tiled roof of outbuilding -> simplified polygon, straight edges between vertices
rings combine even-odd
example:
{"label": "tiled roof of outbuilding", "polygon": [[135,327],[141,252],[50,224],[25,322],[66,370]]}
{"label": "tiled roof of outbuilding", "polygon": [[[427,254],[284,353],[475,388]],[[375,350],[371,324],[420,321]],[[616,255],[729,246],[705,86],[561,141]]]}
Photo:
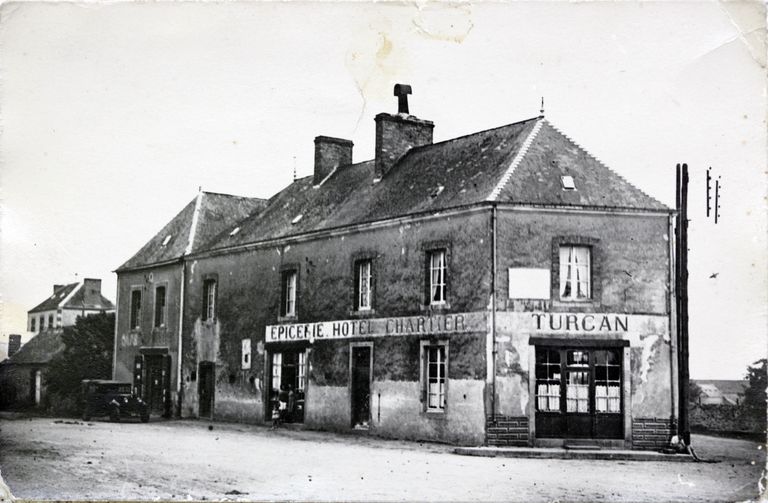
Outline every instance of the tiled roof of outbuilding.
{"label": "tiled roof of outbuilding", "polygon": [[[264,212],[237,224],[242,229],[235,235],[224,232],[210,242],[209,249],[216,249],[367,222],[431,211],[438,211],[492,200],[522,204],[639,209],[664,211],[669,209],[623,179],[541,118],[535,118],[429,145],[413,148],[378,182],[374,183],[374,160],[338,168],[336,172],[318,188],[313,188],[313,176],[301,178],[270,199]],[[567,191],[561,187],[561,175],[571,175],[577,190]]]}
{"label": "tiled roof of outbuilding", "polygon": [[243,219],[263,209],[268,202],[264,199],[244,197],[202,191],[191,201],[166,225],[132,257],[118,268],[118,272],[148,265],[167,262],[177,259],[186,254],[201,250],[215,236],[225,229],[230,229]]}
{"label": "tiled roof of outbuilding", "polygon": [[64,344],[61,338],[62,330],[47,330],[39,333],[32,338],[27,342],[12,356],[3,362],[6,364],[43,364],[49,362],[53,357],[64,349]]}

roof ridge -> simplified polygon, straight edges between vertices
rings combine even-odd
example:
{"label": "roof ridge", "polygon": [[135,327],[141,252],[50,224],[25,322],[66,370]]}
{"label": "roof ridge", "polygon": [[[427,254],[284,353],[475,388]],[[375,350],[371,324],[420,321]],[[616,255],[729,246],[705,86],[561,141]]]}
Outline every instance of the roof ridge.
{"label": "roof ridge", "polygon": [[539,132],[544,122],[542,118],[537,118],[537,122],[526,138],[507,169],[492,192],[486,199],[486,201],[496,201],[502,190],[508,183],[517,167],[518,167],[526,155],[529,149]]}
{"label": "roof ridge", "polygon": [[607,170],[635,190],[639,192],[644,196],[663,207],[667,208],[667,205],[658,200],[631,182],[618,172],[610,167],[595,155],[562,131],[549,121],[545,119],[546,122],[552,129],[572,143],[598,164]]}
{"label": "roof ridge", "polygon": [[222,196],[241,199],[258,200],[263,201],[267,199],[253,196],[243,196],[232,194],[218,192],[206,191],[202,191],[202,193],[207,195]]}
{"label": "roof ridge", "polygon": [[418,150],[426,149],[443,144],[490,132],[500,129],[516,125],[523,124],[523,123],[540,119],[540,117],[535,117],[502,125],[471,133],[466,134],[432,143],[413,147],[408,150],[407,153]]}
{"label": "roof ridge", "polygon": [[196,197],[195,206],[190,227],[190,231],[187,246],[184,251],[183,255],[187,255],[191,253],[194,247],[194,243],[196,235],[197,227],[199,222],[199,218],[202,202],[203,191],[201,190]]}

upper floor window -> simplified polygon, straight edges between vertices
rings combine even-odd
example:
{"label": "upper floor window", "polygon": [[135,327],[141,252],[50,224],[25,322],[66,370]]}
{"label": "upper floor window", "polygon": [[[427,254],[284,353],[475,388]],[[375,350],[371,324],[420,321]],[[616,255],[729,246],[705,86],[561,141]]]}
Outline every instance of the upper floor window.
{"label": "upper floor window", "polygon": [[202,320],[213,320],[216,315],[216,289],[217,285],[215,279],[209,279],[204,281],[203,286],[203,303]]}
{"label": "upper floor window", "polygon": [[293,270],[289,270],[282,273],[281,289],[282,291],[281,308],[280,315],[285,317],[296,316],[297,281],[297,271]]}
{"label": "upper floor window", "polygon": [[167,313],[166,306],[166,286],[158,286],[155,290],[155,300],[154,327],[164,327],[166,324],[166,317]]}
{"label": "upper floor window", "polygon": [[48,317],[48,325],[49,329],[55,328],[54,327],[54,316],[53,314],[49,314]]}
{"label": "upper floor window", "polygon": [[369,310],[372,308],[372,261],[368,259],[356,261],[355,274],[356,274],[355,283],[356,286],[355,291],[356,302],[355,306],[358,311]]}
{"label": "upper floor window", "polygon": [[141,290],[133,290],[131,293],[131,304],[130,327],[132,329],[136,329],[140,328],[141,318],[141,312],[142,308],[141,303]]}
{"label": "upper floor window", "polygon": [[560,272],[560,299],[567,301],[585,301],[591,299],[591,259],[590,248],[586,246],[577,246],[565,245],[567,246],[560,246],[559,252]]}
{"label": "upper floor window", "polygon": [[42,315],[40,317],[40,331],[43,331],[45,328],[45,317],[46,316]]}
{"label": "upper floor window", "polygon": [[447,273],[446,258],[446,249],[435,249],[427,252],[427,289],[429,296],[429,305],[436,305],[445,304],[446,300],[446,277]]}
{"label": "upper floor window", "polygon": [[36,319],[35,317],[31,317],[30,320],[30,330],[31,332],[35,332],[36,330]]}

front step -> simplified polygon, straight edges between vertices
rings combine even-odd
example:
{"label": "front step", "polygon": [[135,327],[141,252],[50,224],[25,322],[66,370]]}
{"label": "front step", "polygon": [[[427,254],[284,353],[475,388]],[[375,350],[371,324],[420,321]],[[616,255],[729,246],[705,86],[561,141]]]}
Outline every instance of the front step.
{"label": "front step", "polygon": [[589,451],[596,450],[601,450],[601,446],[591,443],[567,443],[562,447],[567,450]]}

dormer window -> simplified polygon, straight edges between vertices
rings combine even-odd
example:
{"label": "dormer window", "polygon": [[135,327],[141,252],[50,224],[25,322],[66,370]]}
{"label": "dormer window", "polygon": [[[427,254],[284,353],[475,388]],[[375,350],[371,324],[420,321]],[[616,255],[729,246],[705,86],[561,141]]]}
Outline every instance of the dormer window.
{"label": "dormer window", "polygon": [[574,178],[572,176],[568,175],[565,175],[561,176],[561,183],[563,190],[576,190]]}

